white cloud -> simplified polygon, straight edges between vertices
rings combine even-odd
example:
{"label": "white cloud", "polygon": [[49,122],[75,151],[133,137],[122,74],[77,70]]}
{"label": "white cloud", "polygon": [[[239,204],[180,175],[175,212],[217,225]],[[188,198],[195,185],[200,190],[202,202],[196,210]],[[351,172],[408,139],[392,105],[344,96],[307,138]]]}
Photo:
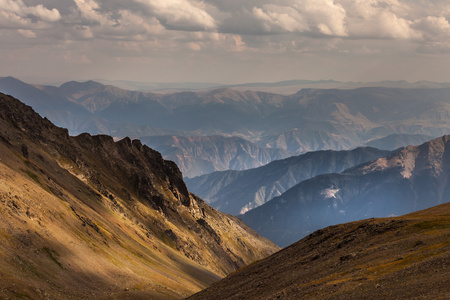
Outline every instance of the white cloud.
{"label": "white cloud", "polygon": [[45,23],[50,23],[58,21],[61,19],[61,15],[57,9],[47,9],[41,4],[34,6],[28,6],[24,4],[22,0],[0,0],[0,28],[20,28],[22,29],[36,27],[45,27]]}
{"label": "white cloud", "polygon": [[182,0],[134,0],[138,3],[140,3],[147,7],[150,13],[154,15],[167,29],[200,31],[203,30],[212,30],[216,28],[216,24],[214,19],[204,8],[201,2]]}

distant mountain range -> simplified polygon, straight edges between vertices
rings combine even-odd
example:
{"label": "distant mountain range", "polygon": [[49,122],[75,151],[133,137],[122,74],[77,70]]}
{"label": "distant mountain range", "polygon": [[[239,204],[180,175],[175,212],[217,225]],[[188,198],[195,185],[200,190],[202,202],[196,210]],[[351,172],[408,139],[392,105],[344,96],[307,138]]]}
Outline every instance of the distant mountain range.
{"label": "distant mountain range", "polygon": [[366,143],[366,145],[372,147],[380,149],[393,150],[411,145],[419,145],[432,139],[437,138],[432,136],[416,134],[412,135],[404,134],[393,134],[383,138],[370,141]]}
{"label": "distant mountain range", "polygon": [[450,153],[450,136],[448,135],[430,141],[419,146],[409,146],[393,154],[346,170],[341,173],[320,175],[304,181],[296,185],[281,195],[241,216],[244,221],[258,232],[281,246],[286,246],[320,228],[335,224],[373,217],[384,217],[404,214],[450,201],[450,165],[449,161]]}
{"label": "distant mountain range", "polygon": [[354,166],[388,155],[391,152],[372,148],[366,147],[347,151],[318,151],[275,161],[258,168],[241,171],[230,171],[217,172],[185,180],[189,190],[201,197],[208,203],[221,211],[235,215],[242,214],[265,203],[271,199],[282,194],[288,189],[305,180],[323,173],[337,173]]}
{"label": "distant mountain range", "polygon": [[189,192],[175,163],[164,160],[160,154],[136,140],[126,138],[115,142],[111,136],[83,134],[74,137],[68,135],[68,130],[56,126],[13,97],[0,94],[0,233],[0,298],[11,299],[180,299],[200,290],[236,269],[274,253],[279,248],[255,232],[237,218],[217,211]]}
{"label": "distant mountain range", "polygon": [[203,291],[187,299],[191,300],[227,299],[231,300],[246,299],[250,300],[269,299],[393,299],[450,299],[450,249],[448,236],[450,228],[450,204],[444,204],[429,209],[401,217],[363,220],[329,227],[319,230],[290,246],[265,259],[256,262],[237,271]]}
{"label": "distant mountain range", "polygon": [[[84,132],[108,134],[118,139],[128,136],[133,138],[158,135],[183,136],[238,136],[266,148],[278,148],[296,154],[320,150],[349,150],[392,134],[441,136],[450,132],[450,89],[438,84],[431,88],[405,88],[370,87],[344,90],[334,89],[303,89],[294,94],[287,95],[250,91],[239,91],[228,88],[196,92],[181,92],[169,94],[130,91],[94,82],[69,82],[58,87],[27,84],[11,77],[0,78],[0,90],[20,98],[59,126],[66,127],[74,135]],[[202,164],[205,157],[201,157],[198,163]],[[193,169],[202,169],[200,165]]]}
{"label": "distant mountain range", "polygon": [[176,136],[151,136],[149,137],[141,137],[140,140],[150,147],[160,152],[167,159],[174,161],[178,166],[182,172],[184,177],[192,177],[223,170],[243,170],[258,167],[266,164],[274,160],[288,157],[292,154],[285,150],[268,148],[264,148],[239,137],[207,136],[190,137]]}

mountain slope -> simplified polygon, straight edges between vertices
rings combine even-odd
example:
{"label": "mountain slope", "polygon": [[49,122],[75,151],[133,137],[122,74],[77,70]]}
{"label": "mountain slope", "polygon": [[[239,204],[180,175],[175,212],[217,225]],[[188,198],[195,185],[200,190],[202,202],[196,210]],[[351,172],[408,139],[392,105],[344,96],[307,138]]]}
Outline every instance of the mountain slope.
{"label": "mountain slope", "polygon": [[409,146],[389,156],[346,170],[339,174],[327,174],[318,176],[302,182],[293,187],[280,196],[253,210],[242,216],[243,220],[262,235],[270,238],[279,245],[285,246],[318,229],[330,225],[372,217],[386,217],[392,215],[400,215],[449,201],[450,183],[449,179],[450,171],[450,136],[445,136],[417,146]]}
{"label": "mountain slope", "polygon": [[9,298],[26,297],[34,299],[61,298],[67,299],[96,298],[102,299],[147,297],[159,299],[182,298],[207,286],[214,281],[242,266],[275,252],[278,248],[258,235],[237,218],[220,213],[189,192],[184,184],[181,173],[173,162],[163,160],[159,153],[143,145],[137,140],[124,139],[116,143],[110,136],[92,136],[88,134],[70,137],[67,130],[57,127],[14,98],[0,94],[0,213],[2,220],[0,224],[0,278],[1,284],[0,297]]}
{"label": "mountain slope", "polygon": [[302,181],[321,174],[339,172],[359,164],[376,159],[389,154],[390,152],[367,147],[359,148],[349,151],[321,151],[313,152],[272,162],[264,166],[254,169],[242,171],[224,171],[186,179],[186,183],[191,191],[202,198],[210,204],[221,211],[235,215],[244,213],[263,204],[273,198],[280,195],[290,188]]}
{"label": "mountain slope", "polygon": [[228,170],[243,170],[257,167],[268,163],[274,160],[285,158],[290,156],[288,151],[277,149],[269,149],[261,147],[244,139],[238,137],[206,136],[205,137],[197,136],[184,137],[180,136],[152,136],[139,138],[143,143],[160,152],[167,159],[174,161],[178,166],[182,172],[184,177],[193,177],[217,171]]}
{"label": "mountain slope", "polygon": [[267,258],[243,268],[188,299],[446,299],[450,298],[450,242],[449,238],[450,226],[450,204],[445,204],[436,207],[401,217],[378,219],[371,219],[333,226],[317,231],[298,242]]}

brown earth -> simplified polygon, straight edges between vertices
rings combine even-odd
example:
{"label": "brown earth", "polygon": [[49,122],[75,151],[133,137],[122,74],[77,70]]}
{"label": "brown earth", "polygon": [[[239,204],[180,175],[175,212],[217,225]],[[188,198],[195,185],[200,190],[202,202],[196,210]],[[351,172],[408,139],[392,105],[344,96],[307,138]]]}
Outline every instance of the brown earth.
{"label": "brown earth", "polygon": [[317,231],[294,244],[267,258],[240,269],[212,286],[188,299],[450,299],[450,202],[422,211],[400,217],[371,219],[333,226]]}

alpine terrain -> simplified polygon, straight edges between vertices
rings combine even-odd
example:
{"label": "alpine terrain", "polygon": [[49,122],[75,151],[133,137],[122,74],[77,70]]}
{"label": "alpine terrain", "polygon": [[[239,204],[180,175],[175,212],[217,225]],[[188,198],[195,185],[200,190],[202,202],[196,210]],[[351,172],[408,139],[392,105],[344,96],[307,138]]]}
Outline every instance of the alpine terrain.
{"label": "alpine terrain", "polygon": [[232,170],[244,170],[258,167],[266,164],[274,160],[289,157],[290,153],[286,150],[261,147],[242,138],[236,137],[210,136],[151,136],[138,138],[146,145],[158,151],[167,159],[174,161],[178,166],[182,172],[184,177],[193,177],[217,171]]}
{"label": "alpine terrain", "polygon": [[115,143],[111,136],[82,134],[75,137],[69,136],[68,131],[55,126],[46,118],[42,118],[30,108],[12,97],[0,93],[0,299],[118,299],[122,298],[179,299],[205,288],[213,282],[243,266],[276,252],[279,248],[257,234],[237,218],[219,212],[188,191],[177,166],[172,162],[163,160],[160,154],[135,140],[125,138]]}
{"label": "alpine terrain", "polygon": [[237,271],[203,291],[187,299],[339,299],[450,299],[450,204],[448,203],[425,210],[400,217],[363,220],[329,227],[317,231],[288,247],[267,258],[254,263]]}
{"label": "alpine terrain", "polygon": [[259,233],[281,246],[286,246],[294,242],[318,229],[335,224],[373,217],[383,217],[399,215],[423,209],[450,201],[450,136],[444,136],[425,143],[419,146],[409,146],[393,154],[346,170],[341,173],[320,175],[304,181],[296,185],[281,195],[274,198],[265,204],[250,211],[243,215],[242,219]]}
{"label": "alpine terrain", "polygon": [[333,150],[311,152],[301,155],[275,161],[258,168],[242,171],[223,171],[185,179],[187,185],[192,192],[204,199],[209,204],[223,212],[236,215],[244,213],[263,204],[273,198],[280,195],[290,188],[302,181],[320,174],[340,172],[351,167],[388,155],[391,152],[368,147],[363,147],[352,150],[332,151]]}

